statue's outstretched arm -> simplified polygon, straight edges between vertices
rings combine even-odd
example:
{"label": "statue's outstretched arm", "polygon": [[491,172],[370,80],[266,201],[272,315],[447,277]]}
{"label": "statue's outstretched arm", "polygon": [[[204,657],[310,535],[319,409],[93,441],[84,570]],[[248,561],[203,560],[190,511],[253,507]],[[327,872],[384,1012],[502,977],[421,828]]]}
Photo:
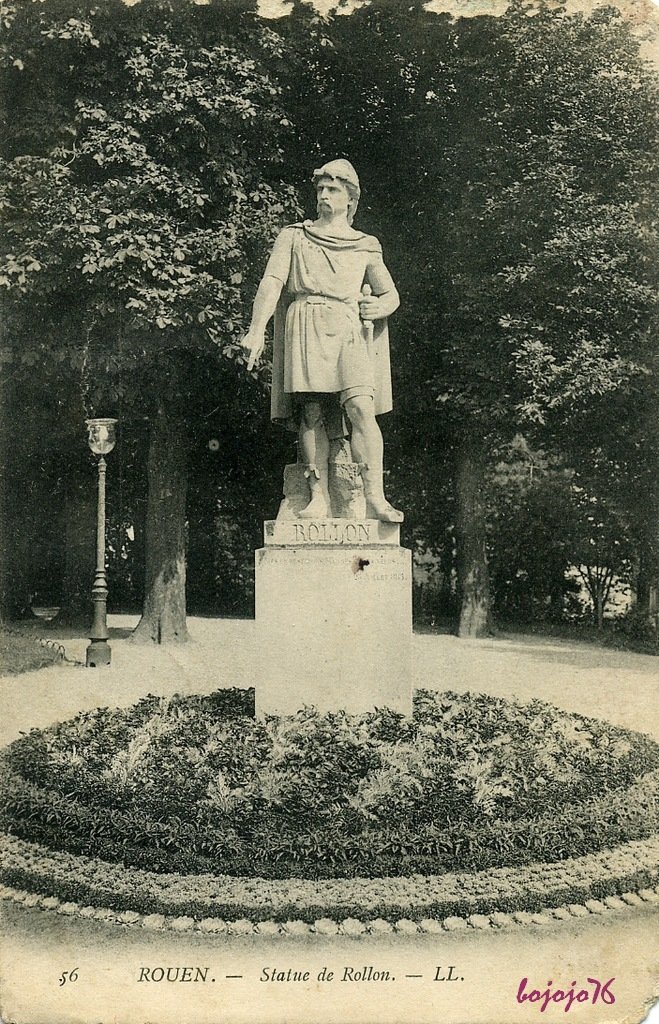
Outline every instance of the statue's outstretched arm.
{"label": "statue's outstretched arm", "polygon": [[247,370],[251,371],[263,352],[265,344],[265,328],[275,311],[284,283],[274,276],[266,275],[262,280],[257,290],[254,302],[250,326],[247,333],[241,341],[241,345],[249,355]]}

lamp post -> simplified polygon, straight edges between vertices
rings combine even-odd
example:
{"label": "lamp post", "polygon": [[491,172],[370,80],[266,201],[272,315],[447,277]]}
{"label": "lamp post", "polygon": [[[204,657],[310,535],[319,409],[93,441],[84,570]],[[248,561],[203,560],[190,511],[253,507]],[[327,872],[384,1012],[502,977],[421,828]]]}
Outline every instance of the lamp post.
{"label": "lamp post", "polygon": [[108,592],[105,568],[105,534],[106,528],[105,495],[106,463],[104,456],[113,450],[116,442],[115,427],[118,420],[110,418],[87,419],[88,443],[93,453],[99,456],[98,465],[98,493],[96,567],[92,591],[94,611],[90,634],[91,643],[87,646],[86,657],[86,667],[97,667],[110,665],[111,660],[111,650],[107,641],[109,634],[107,626],[107,600]]}

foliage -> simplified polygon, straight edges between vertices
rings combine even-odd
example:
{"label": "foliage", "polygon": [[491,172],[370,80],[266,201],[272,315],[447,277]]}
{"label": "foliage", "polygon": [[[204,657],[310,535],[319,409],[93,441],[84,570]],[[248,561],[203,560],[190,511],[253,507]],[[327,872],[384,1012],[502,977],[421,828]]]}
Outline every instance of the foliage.
{"label": "foliage", "polygon": [[593,399],[621,388],[639,371],[635,361],[647,353],[657,304],[648,274],[652,228],[645,215],[657,140],[656,83],[638,59],[628,29],[613,11],[599,13],[590,19],[513,5],[495,27],[500,58],[492,65],[489,52],[475,57],[485,74],[474,109],[462,123],[462,134],[473,133],[477,151],[463,145],[457,156],[462,174],[469,163],[468,179],[461,195],[464,213],[449,226],[449,246],[455,257],[450,276],[454,298],[448,303],[451,314],[446,370],[449,400],[507,431],[512,423],[574,422]]}
{"label": "foliage", "polygon": [[412,721],[385,709],[355,717],[339,712],[321,715],[311,707],[288,718],[252,719],[252,693],[220,690],[209,697],[145,698],[129,709],[89,711],[48,730],[36,730],[10,746],[7,753],[8,781],[4,801],[6,826],[18,834],[50,845],[162,871],[208,871],[221,864],[224,873],[317,877],[427,873],[561,858],[650,834],[659,824],[648,771],[659,766],[659,747],[645,737],[603,723],[562,712],[535,701],[527,706],[479,695],[418,693]]}
{"label": "foliage", "polygon": [[495,587],[495,608],[505,619],[523,621],[538,620],[561,621],[577,603],[575,579],[570,579],[569,568],[582,579],[592,602],[593,618],[600,628],[614,581],[630,583],[633,546],[621,501],[604,477],[603,466],[594,459],[587,471],[574,471],[558,457],[541,450],[533,450],[521,434],[501,451],[502,457],[490,475],[490,559]]}
{"label": "foliage", "polygon": [[570,561],[570,536],[566,511],[569,505],[571,473],[545,452],[531,449],[523,435],[517,435],[510,444],[500,451],[500,457],[489,476],[489,556],[493,585],[494,608],[497,616],[505,621],[561,621],[570,591],[576,587],[568,581],[567,572]]}
{"label": "foliage", "polygon": [[62,656],[58,650],[39,642],[37,638],[0,628],[0,675],[12,675],[36,670],[56,664],[61,664]]}
{"label": "foliage", "polygon": [[[57,0],[46,5],[18,5],[7,10],[3,48],[7,117],[0,168],[0,202],[6,227],[0,259],[0,281],[7,316],[0,360],[18,378],[38,376],[61,393],[61,381],[72,375],[83,400],[75,403],[79,430],[85,414],[119,415],[124,432],[126,474],[111,547],[112,575],[123,574],[123,599],[135,602],[138,578],[162,524],[143,535],[145,417],[150,417],[152,443],[162,410],[181,425],[179,440],[168,447],[156,470],[163,474],[168,453],[186,448],[186,432],[197,434],[220,407],[221,431],[236,430],[230,422],[238,392],[243,400],[240,416],[245,420],[265,403],[261,378],[255,374],[245,382],[238,341],[258,277],[260,261],[282,222],[298,217],[296,197],[284,174],[282,144],[291,128],[282,105],[281,88],[269,69],[281,59],[277,33],[254,15],[250,3],[200,5],[153,0],[131,6],[115,0],[101,6],[84,0]],[[18,492],[26,485],[19,463],[10,484]],[[153,579],[161,578],[162,566],[149,566]],[[175,591],[183,608],[182,574]],[[127,541],[128,530],[139,535],[137,543]]]}
{"label": "foliage", "polygon": [[572,531],[573,558],[591,600],[594,618],[599,628],[602,628],[604,611],[616,578],[629,581],[631,570],[631,546],[628,541],[624,525],[602,496],[587,493],[584,488],[574,487],[572,493],[575,524]]}
{"label": "foliage", "polygon": [[291,433],[271,427],[266,396],[258,413],[252,410],[253,388],[238,368],[229,386],[208,417],[198,423],[192,437],[188,491],[188,607],[193,614],[254,615],[254,550],[262,545],[263,520],[275,517],[281,497],[282,467],[296,458]]}
{"label": "foliage", "polygon": [[646,610],[633,607],[614,623],[616,637],[621,638],[627,643],[636,645],[639,649],[650,653],[659,654],[659,613],[656,612],[649,617]]}
{"label": "foliage", "polygon": [[449,430],[507,437],[522,425],[573,421],[600,397],[624,390],[651,356],[657,301],[652,279],[656,224],[651,214],[657,159],[657,79],[643,62],[628,24],[612,7],[589,16],[513,2],[502,17],[453,19],[428,12],[420,2],[400,6],[376,0],[344,18],[317,19],[300,7],[280,27],[292,52],[291,81],[308,80],[310,93],[328,101],[309,110],[308,92],[289,88],[293,120],[302,143],[292,155],[295,166],[325,152],[348,153],[363,174],[360,220],[383,236],[403,301],[395,319],[394,356],[409,395],[422,384],[426,401],[414,404],[409,414],[417,440],[421,422],[430,454],[440,454]]}
{"label": "foliage", "polygon": [[[69,345],[74,366],[83,369],[90,350],[110,368],[125,370],[114,388],[116,395],[129,388],[130,374],[171,346],[211,350],[213,342],[225,357],[236,358],[246,288],[253,289],[255,257],[266,247],[282,218],[296,209],[292,189],[280,183],[281,140],[288,123],[281,106],[280,90],[262,68],[278,45],[275,34],[239,9],[199,13],[192,4],[175,9],[156,0],[130,7],[117,2],[95,7],[73,2],[41,7],[22,5],[13,12],[4,46],[10,60],[10,127],[2,169],[2,205],[7,227],[2,278],[16,342],[25,333],[26,316],[43,318],[47,336],[36,336],[29,347],[12,348],[7,357],[32,362],[44,357],[64,358]],[[70,324],[63,338],[58,328]]]}

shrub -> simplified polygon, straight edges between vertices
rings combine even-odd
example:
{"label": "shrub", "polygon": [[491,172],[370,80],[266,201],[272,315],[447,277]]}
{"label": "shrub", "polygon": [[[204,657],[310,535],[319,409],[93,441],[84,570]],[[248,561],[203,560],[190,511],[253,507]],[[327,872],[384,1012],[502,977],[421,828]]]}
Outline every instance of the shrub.
{"label": "shrub", "polygon": [[535,702],[526,705],[482,695],[418,692],[411,720],[385,709],[358,716],[306,708],[294,716],[253,719],[253,691],[227,690],[204,696],[143,699],[128,709],[99,709],[18,739],[5,751],[6,775],[0,806],[4,827],[15,835],[74,853],[89,852],[104,859],[154,871],[313,878],[399,876],[557,861],[651,835],[659,829],[659,746],[645,736]]}

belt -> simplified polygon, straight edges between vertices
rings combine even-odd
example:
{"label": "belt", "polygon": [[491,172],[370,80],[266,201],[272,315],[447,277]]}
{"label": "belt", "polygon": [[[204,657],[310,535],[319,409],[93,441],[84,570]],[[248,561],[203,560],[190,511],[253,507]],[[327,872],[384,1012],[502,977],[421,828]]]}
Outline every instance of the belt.
{"label": "belt", "polygon": [[362,322],[360,318],[359,307],[356,300],[347,299],[311,293],[295,293],[295,302],[303,302],[308,305],[325,307],[340,306],[344,308],[346,316],[360,326]]}
{"label": "belt", "polygon": [[349,299],[342,299],[337,297],[311,293],[296,293],[293,301],[303,301],[313,305],[321,305],[340,304],[352,308],[356,311],[358,307],[356,301]]}

